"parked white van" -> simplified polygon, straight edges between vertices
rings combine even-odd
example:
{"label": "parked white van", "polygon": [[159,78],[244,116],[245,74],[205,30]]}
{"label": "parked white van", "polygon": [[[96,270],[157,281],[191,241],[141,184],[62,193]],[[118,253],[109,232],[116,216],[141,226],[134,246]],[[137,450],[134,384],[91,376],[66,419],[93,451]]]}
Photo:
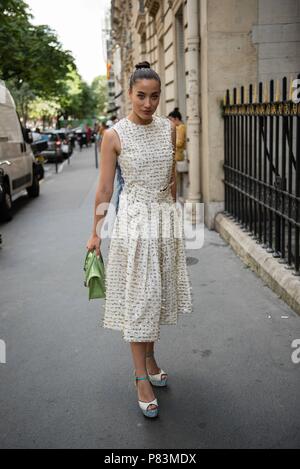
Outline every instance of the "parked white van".
{"label": "parked white van", "polygon": [[37,166],[31,149],[29,143],[25,143],[20,121],[16,110],[14,101],[9,91],[6,87],[3,81],[0,81],[0,217],[1,221],[9,221],[12,217],[12,197],[25,189],[30,197],[37,197],[39,194],[39,180]]}

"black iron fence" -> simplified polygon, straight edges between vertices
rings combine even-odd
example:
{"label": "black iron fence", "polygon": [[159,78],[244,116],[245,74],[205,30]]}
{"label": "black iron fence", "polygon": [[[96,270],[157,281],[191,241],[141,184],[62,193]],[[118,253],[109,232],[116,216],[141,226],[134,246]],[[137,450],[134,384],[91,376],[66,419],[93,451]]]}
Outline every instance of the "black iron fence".
{"label": "black iron fence", "polygon": [[267,84],[260,82],[256,93],[256,86],[250,85],[247,90],[243,87],[233,89],[232,94],[228,89],[224,101],[224,137],[225,153],[224,157],[225,213],[236,221],[269,252],[288,268],[296,275],[300,275],[300,258],[299,254],[300,240],[300,106],[299,99],[300,76],[291,82],[288,90],[286,77],[277,82],[274,90],[274,79]]}

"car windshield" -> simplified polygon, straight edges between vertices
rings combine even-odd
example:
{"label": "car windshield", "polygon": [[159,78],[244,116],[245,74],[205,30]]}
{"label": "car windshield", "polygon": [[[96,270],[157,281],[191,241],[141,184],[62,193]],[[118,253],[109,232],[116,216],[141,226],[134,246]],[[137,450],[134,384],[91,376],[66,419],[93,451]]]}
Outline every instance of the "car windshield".
{"label": "car windshield", "polygon": [[57,136],[54,134],[48,134],[48,137],[49,141],[56,141],[57,140]]}

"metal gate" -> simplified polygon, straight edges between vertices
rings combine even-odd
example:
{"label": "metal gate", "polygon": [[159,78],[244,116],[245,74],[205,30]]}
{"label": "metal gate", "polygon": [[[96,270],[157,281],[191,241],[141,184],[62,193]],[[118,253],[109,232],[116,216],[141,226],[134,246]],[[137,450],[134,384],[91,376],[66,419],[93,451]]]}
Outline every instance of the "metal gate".
{"label": "metal gate", "polygon": [[251,84],[247,90],[243,87],[233,89],[232,93],[227,90],[223,108],[224,124],[224,153],[225,213],[241,224],[242,228],[254,238],[269,252],[288,268],[296,275],[300,275],[299,267],[300,225],[300,104],[299,100],[300,90],[294,90],[294,85],[300,89],[300,74],[297,80],[291,82],[288,93],[287,86],[287,77],[283,78],[281,84],[278,80],[274,91],[274,79],[267,84],[259,83],[257,97],[256,88]]}

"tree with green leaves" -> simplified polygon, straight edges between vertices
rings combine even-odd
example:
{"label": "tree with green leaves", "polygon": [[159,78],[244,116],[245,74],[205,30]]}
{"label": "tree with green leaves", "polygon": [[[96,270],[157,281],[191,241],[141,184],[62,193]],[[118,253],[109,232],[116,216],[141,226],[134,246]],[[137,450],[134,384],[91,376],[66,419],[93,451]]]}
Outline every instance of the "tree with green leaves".
{"label": "tree with green leaves", "polygon": [[0,78],[6,81],[22,111],[24,122],[27,117],[26,111],[30,102],[36,97],[48,99],[63,93],[65,78],[70,69],[77,69],[70,51],[64,51],[55,33],[46,25],[33,26],[30,22],[31,14],[29,13],[27,4],[21,0],[1,0],[0,15]]}
{"label": "tree with green leaves", "polygon": [[100,115],[105,114],[107,107],[108,103],[107,102],[107,79],[106,75],[101,75],[103,76],[97,76],[93,81],[91,85],[92,92],[94,93],[96,104],[96,109],[95,111],[96,115]]}
{"label": "tree with green leaves", "polygon": [[103,113],[106,105],[106,77],[96,77],[90,87],[79,75],[70,51],[64,51],[55,33],[46,25],[32,25],[30,21],[32,17],[27,4],[22,0],[0,0],[0,79],[4,80],[15,99],[18,111],[25,125],[29,116],[36,119],[40,116],[45,123],[55,115],[59,126],[60,118],[82,119],[88,117],[92,118]]}
{"label": "tree with green leaves", "polygon": [[27,11],[28,7],[22,0],[1,0],[0,17],[0,78],[5,81],[9,80],[13,82],[16,88],[21,87],[24,82],[28,83],[32,91],[38,95],[54,94],[56,93],[59,80],[63,79],[68,70],[69,64],[75,68],[74,61],[70,51],[64,51],[55,33],[46,25],[33,26],[30,22],[31,14]]}

